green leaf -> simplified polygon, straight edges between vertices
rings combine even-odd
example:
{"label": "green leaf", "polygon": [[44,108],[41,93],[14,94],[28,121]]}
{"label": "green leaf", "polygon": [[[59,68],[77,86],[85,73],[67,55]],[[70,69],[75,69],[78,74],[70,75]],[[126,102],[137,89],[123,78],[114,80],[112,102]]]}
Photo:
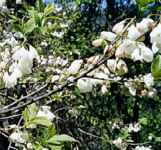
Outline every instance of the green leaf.
{"label": "green leaf", "polygon": [[52,13],[54,9],[53,5],[50,4],[46,6],[44,10],[44,16],[47,16]]}
{"label": "green leaf", "polygon": [[15,31],[23,33],[23,26],[19,24],[13,24],[13,28]]}
{"label": "green leaf", "polygon": [[35,103],[34,103],[30,105],[23,111],[23,115],[25,122],[28,122],[37,115],[38,108]]}
{"label": "green leaf", "polygon": [[41,0],[37,0],[36,3],[36,8],[39,12],[43,12],[45,6],[44,5],[43,1]]}
{"label": "green leaf", "polygon": [[161,55],[159,55],[155,57],[153,61],[151,66],[151,70],[152,74],[155,79],[160,79],[161,77]]}
{"label": "green leaf", "polygon": [[32,18],[28,20],[24,25],[24,29],[23,29],[25,34],[30,33],[36,28],[34,27],[36,27],[34,18]]}
{"label": "green leaf", "polygon": [[41,26],[41,22],[42,16],[38,15],[40,14],[42,13],[40,13],[36,10],[29,10],[30,13],[35,22],[35,25]]}
{"label": "green leaf", "polygon": [[72,137],[68,135],[64,134],[60,134],[62,135],[56,135],[49,139],[47,142],[53,144],[61,143],[68,142],[77,142],[77,140],[76,140]]}
{"label": "green leaf", "polygon": [[143,117],[139,119],[139,123],[142,125],[147,125],[148,123],[148,119],[145,117]]}
{"label": "green leaf", "polygon": [[62,150],[62,146],[52,145],[49,144],[50,149],[53,150]]}
{"label": "green leaf", "polygon": [[50,121],[45,117],[36,117],[32,119],[31,119],[29,124],[41,125],[44,126],[48,127],[52,125],[52,122]]}

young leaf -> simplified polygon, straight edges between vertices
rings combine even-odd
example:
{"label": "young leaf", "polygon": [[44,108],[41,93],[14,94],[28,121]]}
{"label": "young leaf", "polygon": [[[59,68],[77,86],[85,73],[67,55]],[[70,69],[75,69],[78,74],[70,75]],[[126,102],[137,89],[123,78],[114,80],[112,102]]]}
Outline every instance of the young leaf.
{"label": "young leaf", "polygon": [[55,145],[51,145],[49,144],[50,149],[53,150],[62,150],[62,146]]}
{"label": "young leaf", "polygon": [[30,33],[36,28],[34,27],[36,27],[34,18],[30,18],[24,25],[24,32],[25,34]]}
{"label": "young leaf", "polygon": [[28,122],[37,115],[38,108],[35,103],[34,103],[30,105],[24,110],[23,115],[25,122]]}
{"label": "young leaf", "polygon": [[51,5],[47,5],[47,6],[44,10],[44,16],[47,16],[52,13],[54,9],[53,5],[49,4]]}
{"label": "young leaf", "polygon": [[42,0],[36,0],[36,8],[39,12],[43,12],[44,8],[44,4]]}
{"label": "young leaf", "polygon": [[49,139],[47,142],[52,144],[53,143],[54,144],[58,142],[58,143],[61,142],[59,143],[70,142],[77,142],[74,138],[70,136],[65,134],[60,134],[62,135],[56,135]]}
{"label": "young leaf", "polygon": [[151,70],[152,74],[155,79],[160,79],[161,77],[161,55],[159,55],[155,57],[153,61],[151,66]]}
{"label": "young leaf", "polygon": [[40,125],[48,127],[52,125],[52,122],[50,121],[45,117],[37,117],[33,118],[31,121],[30,119],[30,124]]}

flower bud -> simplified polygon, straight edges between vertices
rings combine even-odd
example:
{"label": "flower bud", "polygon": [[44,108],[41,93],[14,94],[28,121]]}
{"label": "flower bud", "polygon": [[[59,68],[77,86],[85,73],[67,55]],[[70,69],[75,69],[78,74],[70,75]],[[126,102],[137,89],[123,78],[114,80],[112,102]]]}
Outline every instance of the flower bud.
{"label": "flower bud", "polygon": [[102,39],[97,39],[93,41],[92,44],[94,47],[98,47],[102,46],[104,40]]}
{"label": "flower bud", "polygon": [[117,35],[111,32],[103,31],[102,30],[100,37],[100,38],[111,42],[115,40],[116,36]]}

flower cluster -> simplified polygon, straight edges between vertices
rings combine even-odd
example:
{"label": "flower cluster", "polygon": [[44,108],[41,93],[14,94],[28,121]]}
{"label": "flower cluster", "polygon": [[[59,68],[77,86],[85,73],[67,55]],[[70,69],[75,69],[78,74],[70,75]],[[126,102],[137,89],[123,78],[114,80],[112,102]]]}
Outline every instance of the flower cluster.
{"label": "flower cluster", "polygon": [[28,50],[23,47],[18,47],[20,46],[15,47],[13,50],[12,60],[13,62],[9,68],[9,72],[5,72],[3,78],[5,83],[5,87],[10,88],[14,87],[17,84],[17,80],[23,76],[27,74],[30,74],[32,71],[33,64],[33,60],[35,59],[39,60],[39,56],[36,50],[30,45]]}

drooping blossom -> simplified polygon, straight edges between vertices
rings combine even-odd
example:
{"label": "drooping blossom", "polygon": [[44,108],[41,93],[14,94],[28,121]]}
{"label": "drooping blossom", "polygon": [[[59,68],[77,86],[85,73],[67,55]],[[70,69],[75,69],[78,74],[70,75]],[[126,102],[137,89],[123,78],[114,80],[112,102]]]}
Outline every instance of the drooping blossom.
{"label": "drooping blossom", "polygon": [[100,37],[100,38],[111,42],[115,40],[116,36],[117,35],[111,32],[103,31],[102,30]]}
{"label": "drooping blossom", "polygon": [[76,60],[72,62],[71,66],[68,68],[67,72],[70,74],[74,74],[78,73],[78,72],[80,69],[83,62],[83,60],[79,59],[81,60]]}

